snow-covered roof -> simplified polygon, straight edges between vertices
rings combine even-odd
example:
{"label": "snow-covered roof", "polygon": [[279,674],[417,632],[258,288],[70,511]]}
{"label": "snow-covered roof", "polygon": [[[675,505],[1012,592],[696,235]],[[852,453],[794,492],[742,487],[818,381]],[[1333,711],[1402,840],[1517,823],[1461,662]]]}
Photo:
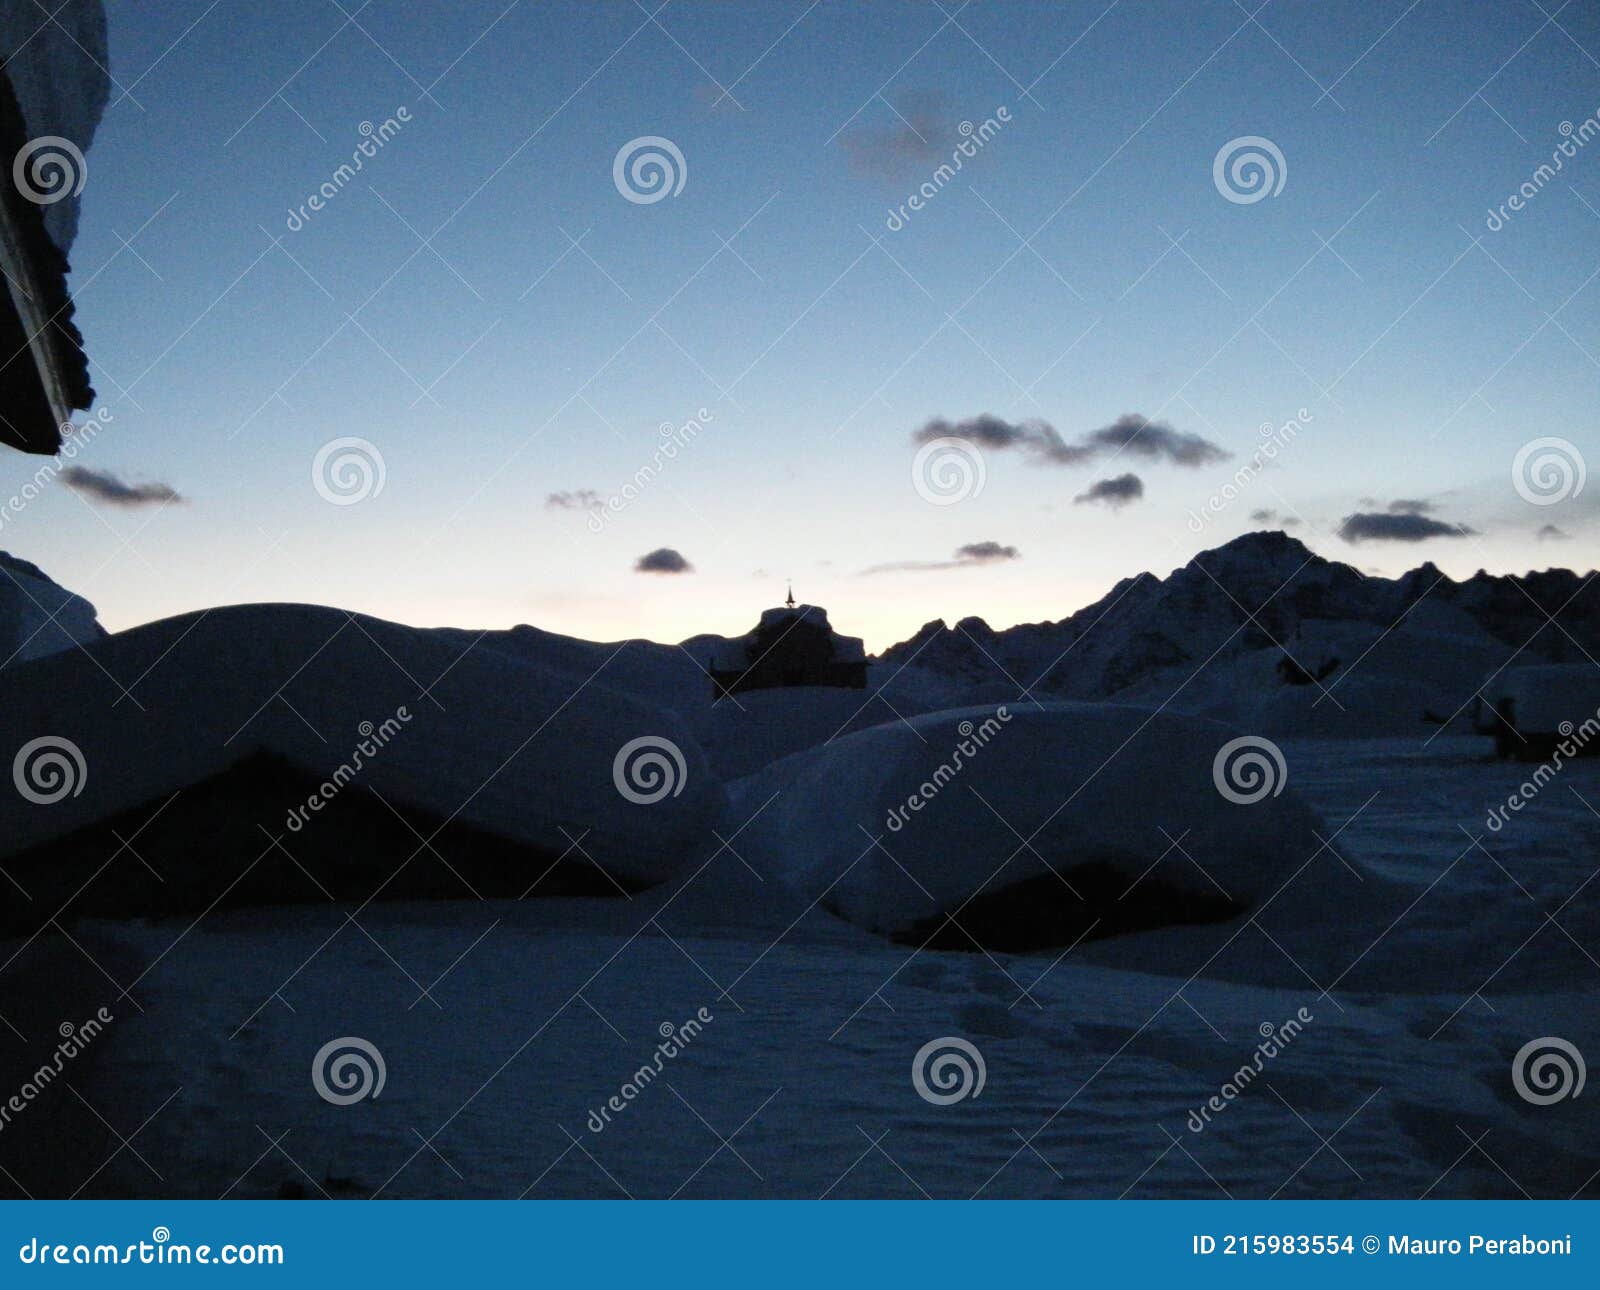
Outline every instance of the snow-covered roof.
{"label": "snow-covered roof", "polygon": [[1232,743],[1235,732],[1218,722],[1109,704],[1050,703],[940,711],[863,730],[779,761],[739,784],[744,803],[771,800],[744,831],[741,852],[750,863],[789,882],[867,930],[894,935],[965,904],[977,894],[1088,863],[1112,865],[1132,887],[1161,862],[1161,876],[1179,887],[1246,903],[1264,899],[1314,855],[1338,867],[1321,818],[1284,783],[1287,765],[1238,760],[1252,749]]}
{"label": "snow-covered roof", "polygon": [[59,586],[36,566],[0,550],[0,669],[104,637],[93,604]]}
{"label": "snow-covered roof", "polygon": [[388,798],[552,853],[565,853],[578,838],[584,853],[620,877],[646,882],[664,879],[706,838],[723,801],[722,785],[680,717],[607,688],[603,672],[585,676],[508,656],[486,646],[464,649],[450,638],[334,609],[300,605],[251,605],[221,608],[157,622],[0,672],[0,764],[10,768],[26,746],[42,739],[70,743],[79,767],[77,791],[41,805],[10,791],[0,795],[0,836],[7,853],[45,842],[203,781],[259,750],[269,751],[321,777],[353,762],[356,748],[392,718],[391,735],[364,757],[348,791],[368,787]]}
{"label": "snow-covered roof", "polygon": [[791,606],[779,606],[762,611],[757,627],[743,636],[729,639],[713,650],[712,663],[717,669],[728,671],[743,669],[753,661],[752,652],[757,646],[757,632],[784,631],[797,620],[808,626],[828,632],[832,640],[834,660],[842,662],[853,662],[865,659],[864,641],[860,638],[842,636],[832,630],[825,607],[807,604]]}
{"label": "snow-covered roof", "polygon": [[1566,722],[1572,728],[1581,727],[1588,720],[1600,717],[1600,668],[1589,662],[1567,665],[1544,665],[1517,667],[1504,672],[1499,684],[1486,687],[1484,692],[1497,702],[1507,698],[1514,702],[1513,724],[1524,734],[1556,734]]}

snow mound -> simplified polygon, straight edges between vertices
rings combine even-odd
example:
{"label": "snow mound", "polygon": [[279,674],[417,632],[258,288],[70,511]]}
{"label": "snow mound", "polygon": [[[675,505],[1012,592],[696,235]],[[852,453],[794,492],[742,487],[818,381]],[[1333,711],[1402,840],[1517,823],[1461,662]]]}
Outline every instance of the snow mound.
{"label": "snow mound", "polygon": [[[1231,756],[1223,759],[1222,792],[1214,766],[1235,733],[1211,721],[1114,705],[1051,703],[944,711],[855,733],[823,747],[792,756],[739,783],[734,808],[750,811],[777,794],[746,828],[747,858],[863,928],[891,936],[936,929],[946,914],[967,922],[987,899],[1022,890],[1056,903],[1062,887],[1087,904],[1102,903],[1106,925],[1091,934],[1130,929],[1122,899],[1162,891],[1164,921],[1209,921],[1228,916],[1271,895],[1298,868],[1325,849],[1322,819],[1284,784],[1270,744],[1263,765],[1276,794],[1253,783]],[[1069,943],[1082,929],[1068,909],[1058,943]],[[998,918],[1034,917],[1013,907]]]}
{"label": "snow mound", "polygon": [[106,634],[97,619],[94,605],[59,586],[36,566],[0,550],[0,668],[62,651],[103,638]]}
{"label": "snow mound", "polygon": [[1600,716],[1600,672],[1590,663],[1519,667],[1505,673],[1493,694],[1496,706],[1504,710],[1507,701],[1511,702],[1514,725],[1525,734],[1569,734],[1576,728],[1592,732],[1594,719]]}
{"label": "snow mound", "polygon": [[815,686],[752,690],[697,709],[680,709],[716,769],[728,779],[746,776],[784,757],[831,741],[847,733],[928,710],[927,706],[886,702],[874,691]]}
{"label": "snow mound", "polygon": [[692,735],[675,715],[609,689],[591,675],[548,668],[489,649],[464,649],[430,633],[325,607],[249,604],[164,620],[0,673],[0,757],[33,792],[0,796],[7,852],[47,841],[201,782],[259,752],[274,754],[326,780],[321,795],[369,788],[387,799],[476,827],[551,854],[582,854],[626,881],[653,882],[669,878],[709,833],[724,802],[724,790]]}

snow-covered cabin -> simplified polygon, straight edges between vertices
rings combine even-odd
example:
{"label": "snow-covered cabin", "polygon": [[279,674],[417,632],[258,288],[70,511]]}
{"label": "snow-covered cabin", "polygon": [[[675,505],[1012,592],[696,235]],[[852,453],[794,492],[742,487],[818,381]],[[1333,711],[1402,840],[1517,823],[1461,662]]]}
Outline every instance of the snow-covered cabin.
{"label": "snow-covered cabin", "polygon": [[0,795],[0,864],[18,885],[0,899],[0,935],[32,936],[57,911],[75,917],[158,917],[201,912],[214,902],[256,905],[374,899],[620,895],[668,880],[703,850],[722,809],[723,787],[693,735],[675,714],[609,688],[597,670],[586,675],[431,632],[316,605],[226,606],[151,623],[0,670],[0,762],[13,780]]}
{"label": "snow-covered cabin", "polygon": [[1479,715],[1478,730],[1495,735],[1500,757],[1531,761],[1546,761],[1560,749],[1563,757],[1600,755],[1600,668],[1586,662],[1580,664],[1527,666],[1509,670],[1494,688],[1486,690],[1487,702]]}
{"label": "snow-covered cabin", "polygon": [[106,16],[100,0],[68,0],[45,9],[30,0],[0,0],[0,163],[7,167],[5,182],[0,183],[0,264],[6,284],[0,292],[0,443],[31,453],[52,454],[60,447],[62,427],[76,410],[89,408],[93,399],[81,334],[72,320],[73,306],[67,287],[68,256],[77,228],[79,197],[88,175],[84,157],[109,96]]}
{"label": "snow-covered cabin", "polygon": [[755,628],[744,636],[729,641],[713,655],[710,670],[716,697],[757,689],[812,686],[865,689],[867,661],[862,639],[839,635],[831,628],[825,608],[796,603],[791,590],[784,606],[764,610]]}

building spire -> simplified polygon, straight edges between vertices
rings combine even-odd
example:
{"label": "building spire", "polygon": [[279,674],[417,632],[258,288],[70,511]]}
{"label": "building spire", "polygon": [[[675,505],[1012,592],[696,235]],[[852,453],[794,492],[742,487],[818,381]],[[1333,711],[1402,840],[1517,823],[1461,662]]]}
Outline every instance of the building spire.
{"label": "building spire", "polygon": [[792,580],[788,585],[788,591],[787,598],[785,603],[788,608],[793,609],[796,605],[792,590]]}

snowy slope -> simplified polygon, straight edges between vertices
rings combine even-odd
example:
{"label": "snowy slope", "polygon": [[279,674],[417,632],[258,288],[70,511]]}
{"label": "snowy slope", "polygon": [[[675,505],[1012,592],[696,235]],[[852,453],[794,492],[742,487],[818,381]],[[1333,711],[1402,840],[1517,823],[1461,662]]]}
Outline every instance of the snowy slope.
{"label": "snowy slope", "polygon": [[36,566],[0,550],[0,669],[8,666],[98,640],[107,634],[98,622],[93,604],[61,588]]}
{"label": "snowy slope", "polygon": [[[1104,598],[1065,619],[995,631],[980,619],[929,623],[910,639],[887,650],[882,659],[951,696],[976,685],[1029,687],[1033,697],[1110,698],[1133,702],[1170,700],[1176,710],[1217,716],[1243,726],[1276,734],[1371,735],[1424,730],[1425,709],[1447,717],[1468,702],[1479,688],[1511,662],[1575,662],[1600,653],[1600,585],[1565,569],[1500,578],[1482,573],[1458,584],[1428,564],[1395,580],[1365,577],[1348,565],[1324,559],[1282,532],[1258,532],[1200,554],[1165,579],[1146,574],[1120,582]],[[1274,671],[1285,652],[1311,671],[1337,664],[1323,686],[1289,687]]]}
{"label": "snowy slope", "polygon": [[[868,930],[897,934],[945,915],[962,914],[979,895],[994,895],[1032,879],[1050,878],[1081,901],[1085,867],[1108,867],[1124,900],[1144,883],[1173,887],[1194,901],[1210,898],[1246,905],[1266,899],[1299,866],[1326,850],[1327,827],[1293,790],[1281,787],[1287,769],[1262,758],[1252,783],[1247,748],[1224,754],[1236,733],[1217,723],[1113,705],[1057,703],[954,710],[878,726],[779,762],[738,785],[735,810],[778,796],[745,831],[751,863]],[[1218,756],[1228,793],[1218,791]],[[1059,949],[1077,938],[1065,933],[1055,943]]]}
{"label": "snowy slope", "polygon": [[[1481,854],[1459,832],[1514,786],[1522,771],[1477,757],[1468,741],[1442,739],[1423,749],[1415,741],[1291,743],[1284,750],[1301,793],[1335,827],[1351,862],[1404,886],[1403,915],[1369,919],[1324,898],[1324,923],[1354,923],[1353,949],[1310,979],[1320,929],[1233,929],[1261,947],[1272,978],[1241,985],[1217,974],[1211,951],[1159,932],[1083,944],[1066,955],[948,954],[883,943],[816,909],[735,930],[689,906],[703,884],[706,910],[737,883],[761,886],[733,857],[634,900],[374,905],[349,926],[344,907],[216,914],[185,936],[188,922],[78,928],[78,941],[132,990],[76,1086],[109,1123],[138,1133],[139,1161],[106,1132],[65,1184],[90,1196],[598,1196],[1085,1197],[1595,1196],[1600,1122],[1591,1093],[1540,1107],[1517,1096],[1512,1059],[1530,1038],[1563,1035],[1590,1054],[1600,1021],[1600,972],[1583,951],[1600,928],[1593,872],[1596,820],[1572,792],[1547,791]],[[387,1062],[382,1096],[342,1108],[323,1102],[311,1084],[312,1057],[336,1036],[365,1037]],[[972,1043],[986,1063],[982,1095],[939,1107],[917,1095],[911,1063],[924,1044],[947,1035]],[[593,1132],[588,1119],[654,1053],[663,1023],[680,1024],[704,1007],[714,1019],[614,1121]],[[1222,1112],[1194,1131],[1190,1119],[1257,1052],[1263,1026],[1281,1027],[1304,1008],[1313,1019]],[[1576,763],[1567,783],[1600,803],[1600,765]],[[27,989],[34,947],[0,970],[6,989]],[[1144,942],[1144,968],[1115,962]]]}
{"label": "snowy slope", "polygon": [[[43,806],[0,796],[8,851],[19,850],[188,787],[262,749],[318,775],[333,777],[342,767],[360,766],[350,782],[546,851],[564,853],[578,836],[593,859],[624,878],[655,882],[670,875],[706,837],[724,799],[721,785],[689,731],[675,715],[609,689],[602,680],[540,666],[486,649],[459,650],[432,634],[336,610],[294,604],[227,607],[158,622],[0,673],[0,750],[9,761],[35,740],[68,741],[80,769],[67,771],[80,790]],[[621,772],[635,798],[619,790],[617,758],[626,745],[644,740]],[[665,760],[640,763],[655,748]]]}

